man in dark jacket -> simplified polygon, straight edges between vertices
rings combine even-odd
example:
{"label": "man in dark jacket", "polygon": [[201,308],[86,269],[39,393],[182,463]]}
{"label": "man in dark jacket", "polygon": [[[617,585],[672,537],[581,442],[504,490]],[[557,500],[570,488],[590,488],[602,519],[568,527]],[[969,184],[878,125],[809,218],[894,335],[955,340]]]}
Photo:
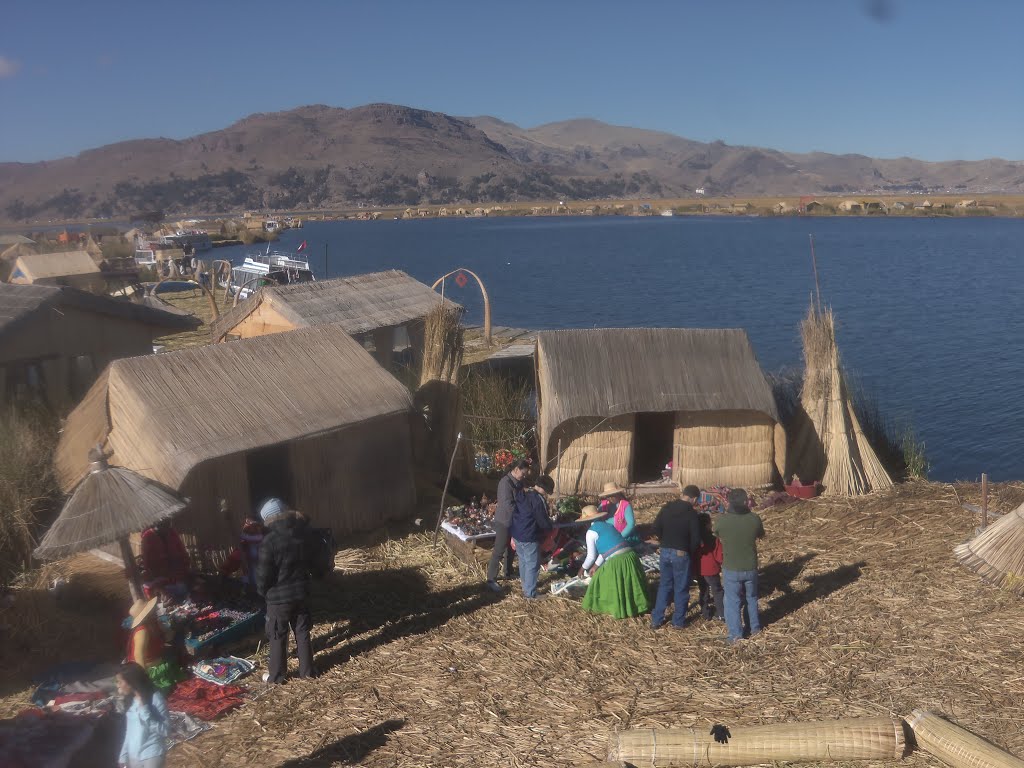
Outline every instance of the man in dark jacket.
{"label": "man in dark jacket", "polygon": [[540,563],[540,543],[546,532],[552,529],[546,498],[554,491],[554,482],[550,476],[542,475],[537,480],[533,489],[525,492],[518,498],[511,523],[510,532],[515,542],[519,563],[520,580],[524,597],[532,599],[537,597],[537,582]]}
{"label": "man in dark jacket", "polygon": [[257,572],[257,591],[266,601],[266,626],[269,648],[269,668],[267,681],[275,684],[284,682],[287,668],[287,648],[289,632],[294,631],[301,678],[315,677],[310,640],[312,622],[309,601],[312,560],[311,543],[307,529],[300,525],[280,499],[272,498],[264,502],[259,513],[268,531],[261,543]]}
{"label": "man in dark jacket", "polygon": [[698,487],[690,485],[683,489],[680,500],[668,503],[659,512],[652,527],[660,543],[660,571],[659,586],[651,621],[651,629],[658,629],[665,621],[665,612],[670,601],[674,602],[672,626],[678,629],[684,628],[688,607],[693,555],[701,541],[699,517],[693,505],[701,495]]}
{"label": "man in dark jacket", "polygon": [[495,516],[492,525],[495,531],[495,541],[487,572],[487,587],[500,595],[503,590],[497,582],[498,571],[503,557],[505,557],[504,573],[506,579],[511,578],[512,557],[510,527],[517,497],[522,494],[522,483],[529,470],[529,461],[520,460],[515,463],[507,474],[500,480],[497,491],[497,504]]}

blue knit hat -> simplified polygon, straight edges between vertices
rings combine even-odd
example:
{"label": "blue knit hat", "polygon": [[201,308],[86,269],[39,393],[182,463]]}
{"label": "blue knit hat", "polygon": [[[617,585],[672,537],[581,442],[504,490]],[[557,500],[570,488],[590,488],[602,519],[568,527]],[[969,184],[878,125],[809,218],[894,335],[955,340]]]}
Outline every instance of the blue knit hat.
{"label": "blue knit hat", "polygon": [[286,514],[287,508],[282,500],[275,498],[268,498],[261,506],[259,515],[265,523],[276,517]]}

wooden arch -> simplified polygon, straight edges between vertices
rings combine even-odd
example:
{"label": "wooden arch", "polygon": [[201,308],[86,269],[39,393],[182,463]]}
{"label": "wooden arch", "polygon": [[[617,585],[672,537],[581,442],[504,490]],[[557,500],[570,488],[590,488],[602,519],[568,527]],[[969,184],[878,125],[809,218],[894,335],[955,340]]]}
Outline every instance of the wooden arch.
{"label": "wooden arch", "polygon": [[[489,346],[492,342],[492,333],[491,314],[489,296],[481,279],[472,271],[468,269],[460,267],[438,278],[432,286],[435,291],[447,278],[460,272],[466,273],[475,279],[480,289],[482,295],[484,308],[484,326],[483,331],[485,344]],[[442,298],[444,296],[442,287]]]}

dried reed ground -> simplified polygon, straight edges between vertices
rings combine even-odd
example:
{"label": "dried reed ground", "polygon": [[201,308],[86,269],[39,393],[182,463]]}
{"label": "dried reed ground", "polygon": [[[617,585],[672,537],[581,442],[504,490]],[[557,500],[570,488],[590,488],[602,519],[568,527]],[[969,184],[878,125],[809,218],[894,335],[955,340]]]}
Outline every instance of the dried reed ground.
{"label": "dried reed ground", "polygon": [[[532,604],[516,596],[495,600],[481,590],[479,576],[418,534],[347,552],[339,560],[346,573],[317,595],[317,650],[325,675],[316,681],[295,681],[267,693],[221,721],[213,731],[172,751],[169,766],[312,766],[340,764],[379,766],[581,766],[603,758],[610,728],[709,725],[716,721],[736,725],[908,713],[916,707],[933,709],[1018,754],[1024,754],[1024,679],[1019,663],[1024,602],[986,584],[954,562],[950,549],[971,535],[978,521],[959,504],[979,501],[977,487],[913,483],[858,500],[819,500],[763,512],[769,537],[761,549],[763,635],[732,649],[718,644],[723,628],[697,620],[685,631],[649,631],[647,618],[621,621],[585,615],[576,603],[555,599]],[[992,506],[1007,511],[1024,499],[1024,487],[1000,486]],[[906,761],[913,767],[933,764],[917,754]],[[648,521],[656,509],[652,502],[637,513]]]}

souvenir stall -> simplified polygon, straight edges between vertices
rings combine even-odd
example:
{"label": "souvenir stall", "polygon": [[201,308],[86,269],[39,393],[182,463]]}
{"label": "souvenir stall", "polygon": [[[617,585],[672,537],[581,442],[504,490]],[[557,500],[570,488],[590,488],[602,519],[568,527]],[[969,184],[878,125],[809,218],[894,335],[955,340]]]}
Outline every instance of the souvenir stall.
{"label": "souvenir stall", "polygon": [[[115,542],[119,543],[134,604],[123,624],[124,645],[111,651],[111,658],[125,657],[141,664],[166,695],[172,723],[170,743],[184,742],[210,728],[209,721],[243,704],[249,693],[236,684],[254,669],[252,661],[232,656],[215,656],[226,645],[244,638],[262,627],[263,607],[249,599],[223,596],[242,589],[218,590],[219,578],[188,578],[189,593],[176,601],[164,589],[154,589],[146,571],[132,554],[128,536],[159,527],[170,540],[168,520],[183,509],[187,503],[168,489],[129,470],[109,467],[98,448],[90,453],[91,468],[35,551],[40,560],[57,560]],[[113,662],[60,664],[38,677],[30,707],[14,718],[0,722],[0,765],[37,766],[66,765],[80,754],[99,755],[111,750],[110,763],[117,758],[125,701],[117,694],[115,677],[120,665]]]}

